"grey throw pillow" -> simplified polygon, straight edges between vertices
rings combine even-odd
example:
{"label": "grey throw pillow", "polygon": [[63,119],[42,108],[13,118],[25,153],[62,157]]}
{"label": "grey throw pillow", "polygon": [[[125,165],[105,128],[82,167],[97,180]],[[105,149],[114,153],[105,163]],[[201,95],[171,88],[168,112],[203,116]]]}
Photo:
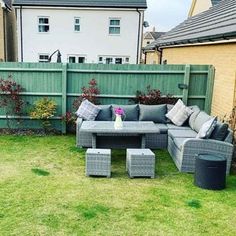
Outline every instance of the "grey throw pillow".
{"label": "grey throw pillow", "polygon": [[112,120],[115,120],[115,112],[114,110],[119,107],[123,109],[125,114],[122,119],[125,121],[138,121],[139,115],[139,109],[138,105],[112,105]]}
{"label": "grey throw pillow", "polygon": [[140,113],[139,117],[139,121],[152,121],[156,123],[166,123],[167,121],[166,116],[165,116],[167,109],[167,105],[165,104],[161,104],[163,105],[139,105]]}
{"label": "grey throw pillow", "polygon": [[95,120],[100,121],[110,121],[112,120],[112,116],[111,105],[99,105],[98,108],[99,106],[100,110],[98,114],[95,119]]}
{"label": "grey throw pillow", "polygon": [[215,127],[217,123],[217,118],[215,117],[207,121],[203,124],[196,137],[196,138],[200,138],[204,139],[205,138],[209,138]]}
{"label": "grey throw pillow", "polygon": [[170,119],[172,122],[173,123],[177,126],[182,126],[184,123],[193,112],[190,108],[184,105],[176,112],[177,113],[173,116],[174,117]]}
{"label": "grey throw pillow", "polygon": [[217,122],[216,126],[211,135],[211,136],[208,138],[217,140],[221,141],[224,141],[228,133],[228,124],[219,122]]}
{"label": "grey throw pillow", "polygon": [[76,112],[76,114],[77,116],[86,120],[91,121],[95,120],[95,119],[97,115],[100,110],[100,108],[92,103],[86,99],[83,101],[82,102],[80,106]]}

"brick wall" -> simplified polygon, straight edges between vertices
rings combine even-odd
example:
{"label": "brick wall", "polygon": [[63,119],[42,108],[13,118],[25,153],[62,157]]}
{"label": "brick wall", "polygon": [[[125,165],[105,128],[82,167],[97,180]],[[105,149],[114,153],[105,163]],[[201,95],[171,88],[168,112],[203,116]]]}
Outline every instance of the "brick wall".
{"label": "brick wall", "polygon": [[157,51],[149,51],[146,55],[146,64],[160,64],[160,53]]}
{"label": "brick wall", "polygon": [[214,65],[216,70],[213,95],[212,106],[212,114],[220,117],[221,119],[225,114],[229,114],[234,105],[236,105],[236,66],[236,43],[230,43],[226,44],[220,44],[200,46],[190,46],[171,48],[167,48],[163,49],[163,60],[166,59],[168,64],[207,64]]}
{"label": "brick wall", "polygon": [[0,8],[0,61],[4,59],[4,35],[3,28],[4,30],[3,23],[3,11],[1,7]]}

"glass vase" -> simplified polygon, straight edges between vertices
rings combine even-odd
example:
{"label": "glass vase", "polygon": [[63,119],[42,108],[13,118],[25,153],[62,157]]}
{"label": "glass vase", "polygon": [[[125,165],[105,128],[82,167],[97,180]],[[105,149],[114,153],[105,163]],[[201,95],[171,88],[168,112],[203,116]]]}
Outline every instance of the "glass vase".
{"label": "glass vase", "polygon": [[114,128],[117,129],[122,129],[123,125],[122,119],[121,115],[116,114],[116,116],[114,124]]}

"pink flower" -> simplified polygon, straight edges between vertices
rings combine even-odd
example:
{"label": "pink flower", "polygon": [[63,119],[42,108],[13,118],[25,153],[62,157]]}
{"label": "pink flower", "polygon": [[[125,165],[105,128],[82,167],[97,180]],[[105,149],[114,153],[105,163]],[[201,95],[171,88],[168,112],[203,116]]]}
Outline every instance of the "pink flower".
{"label": "pink flower", "polygon": [[114,109],[115,114],[120,115],[124,115],[125,113],[123,109],[119,107]]}

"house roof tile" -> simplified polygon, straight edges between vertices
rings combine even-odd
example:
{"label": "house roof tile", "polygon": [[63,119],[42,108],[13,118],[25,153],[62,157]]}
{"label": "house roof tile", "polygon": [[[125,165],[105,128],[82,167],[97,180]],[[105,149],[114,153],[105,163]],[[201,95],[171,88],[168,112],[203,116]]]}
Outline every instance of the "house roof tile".
{"label": "house roof tile", "polygon": [[15,6],[53,6],[74,7],[109,7],[130,8],[147,8],[146,0],[118,0],[120,1],[114,0],[66,0],[68,1],[62,0],[15,0],[14,3]]}
{"label": "house roof tile", "polygon": [[220,40],[236,38],[236,0],[224,0],[219,3],[213,7],[208,10],[189,18],[174,28],[152,43],[145,48],[147,50],[162,46],[166,46],[183,44],[196,43],[200,43],[208,41],[216,41]]}

